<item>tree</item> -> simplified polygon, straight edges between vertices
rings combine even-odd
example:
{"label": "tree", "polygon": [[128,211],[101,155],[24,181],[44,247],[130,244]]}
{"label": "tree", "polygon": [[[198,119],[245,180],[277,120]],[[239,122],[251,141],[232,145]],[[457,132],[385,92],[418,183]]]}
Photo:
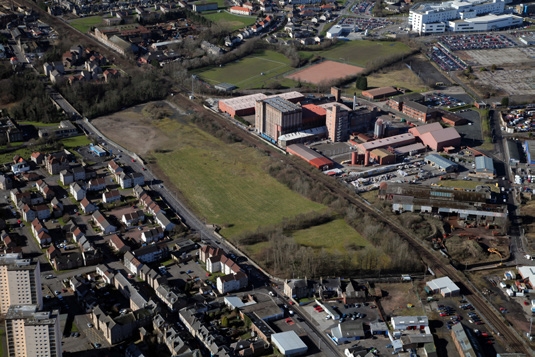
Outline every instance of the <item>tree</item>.
{"label": "tree", "polygon": [[501,101],[501,106],[504,107],[508,107],[509,105],[509,97],[503,97]]}
{"label": "tree", "polygon": [[221,317],[221,326],[224,327],[228,327],[228,317],[225,315]]}
{"label": "tree", "polygon": [[492,72],[494,72],[498,69],[497,68],[496,64],[492,64],[491,69]]}
{"label": "tree", "polygon": [[366,90],[368,87],[367,77],[363,76],[358,76],[356,82],[356,88],[362,90]]}

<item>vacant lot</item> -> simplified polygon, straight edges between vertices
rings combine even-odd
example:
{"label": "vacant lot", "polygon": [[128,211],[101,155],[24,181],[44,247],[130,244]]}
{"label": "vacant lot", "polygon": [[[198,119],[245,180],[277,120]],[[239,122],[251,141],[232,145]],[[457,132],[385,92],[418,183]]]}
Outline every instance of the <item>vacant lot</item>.
{"label": "vacant lot", "polygon": [[[324,206],[308,200],[290,190],[268,175],[263,169],[269,159],[256,150],[240,144],[226,144],[201,130],[184,117],[179,119],[147,120],[129,110],[125,113],[119,113],[103,118],[96,119],[92,122],[100,128],[113,140],[133,151],[140,152],[139,142],[143,142],[143,149],[154,159],[158,167],[188,202],[189,206],[209,223],[217,224],[223,227],[221,233],[229,238],[248,230],[254,231],[259,226],[276,224],[282,220],[303,213],[318,210],[324,210]],[[115,120],[121,116],[121,130],[110,130],[110,125],[116,127]]]}
{"label": "vacant lot", "polygon": [[330,60],[341,61],[350,64],[362,67],[368,67],[378,60],[403,53],[410,53],[410,48],[407,46],[399,42],[392,42],[370,41],[362,40],[364,41],[342,41],[327,50],[314,52],[303,51],[303,56],[318,55]]}
{"label": "vacant lot", "polygon": [[[416,286],[411,283],[390,283],[388,284],[376,284],[376,288],[380,288],[383,294],[383,296],[380,301],[383,311],[390,316],[419,316],[424,315],[422,307],[416,291]],[[412,304],[412,307],[408,307],[408,304]]]}
{"label": "vacant lot", "polygon": [[368,241],[352,228],[342,219],[338,219],[327,223],[302,230],[294,233],[293,236],[296,242],[300,245],[316,248],[326,247],[329,252],[333,253],[337,252],[341,253],[350,250],[354,250],[371,245]]}
{"label": "vacant lot", "polygon": [[368,78],[368,87],[382,87],[391,86],[407,88],[416,92],[424,90],[427,88],[421,80],[415,73],[405,66],[403,66],[396,69],[389,69],[371,74]]}
{"label": "vacant lot", "polygon": [[256,22],[256,16],[249,16],[237,15],[229,13],[225,11],[218,12],[204,13],[203,14],[204,17],[216,23],[221,24],[229,29],[230,32],[252,25]]}
{"label": "vacant lot", "polygon": [[237,86],[241,89],[246,89],[261,88],[276,80],[282,80],[282,74],[291,70],[290,61],[283,55],[273,51],[259,51],[247,57],[225,65],[221,67],[212,67],[194,72],[212,84],[224,83],[230,83]]}
{"label": "vacant lot", "polygon": [[86,33],[93,27],[99,26],[103,24],[103,17],[101,16],[92,16],[90,17],[79,18],[71,21],[70,20],[69,24],[76,29],[83,33]]}
{"label": "vacant lot", "polygon": [[491,191],[498,193],[500,192],[499,188],[494,185],[487,185],[483,183],[475,181],[459,180],[442,180],[444,181],[440,181],[440,185],[446,187],[451,187],[467,189],[474,189],[478,186],[481,185],[485,185],[490,187]]}

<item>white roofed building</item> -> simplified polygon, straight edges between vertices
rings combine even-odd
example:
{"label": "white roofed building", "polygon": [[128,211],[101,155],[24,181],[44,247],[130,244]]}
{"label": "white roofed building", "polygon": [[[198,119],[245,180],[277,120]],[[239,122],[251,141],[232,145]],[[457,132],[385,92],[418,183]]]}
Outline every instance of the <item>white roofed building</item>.
{"label": "white roofed building", "polygon": [[442,278],[435,279],[426,283],[429,288],[433,290],[434,293],[440,293],[443,297],[452,296],[460,296],[460,288],[448,277],[440,277]]}

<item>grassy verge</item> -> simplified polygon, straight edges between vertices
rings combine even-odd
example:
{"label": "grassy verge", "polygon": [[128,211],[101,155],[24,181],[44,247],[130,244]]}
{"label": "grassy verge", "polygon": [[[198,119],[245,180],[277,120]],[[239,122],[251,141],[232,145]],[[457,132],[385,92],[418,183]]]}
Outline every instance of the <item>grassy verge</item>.
{"label": "grassy verge", "polygon": [[[484,184],[484,183],[479,182],[475,181],[459,180],[442,180],[444,181],[440,181],[440,185],[444,187],[451,187],[467,189],[475,189],[477,185],[478,186]],[[493,192],[500,193],[499,188],[492,184],[493,185],[488,185],[491,189]]]}
{"label": "grassy verge", "polygon": [[480,115],[481,121],[482,134],[484,141],[484,142],[480,147],[481,149],[486,150],[493,150],[494,146],[492,142],[491,133],[489,113],[489,109],[473,109],[478,111]]}
{"label": "grassy verge", "polygon": [[269,159],[256,150],[240,144],[226,144],[192,125],[182,124],[165,118],[157,123],[162,133],[161,147],[166,149],[153,153],[158,165],[188,200],[192,208],[209,222],[222,226],[221,234],[231,238],[244,231],[255,231],[259,226],[277,224],[282,220],[306,212],[322,210],[324,206],[313,202],[292,191],[268,175],[263,168],[267,164]]}
{"label": "grassy verge", "polygon": [[256,22],[256,16],[244,16],[236,15],[223,11],[219,12],[203,13],[204,17],[216,23],[222,24],[225,26],[227,26],[230,32],[252,25]]}
{"label": "grassy verge", "polygon": [[80,18],[70,21],[70,25],[76,29],[83,33],[87,33],[91,28],[91,27],[95,27],[103,24],[103,17],[101,16],[90,16],[92,17],[88,17]]}

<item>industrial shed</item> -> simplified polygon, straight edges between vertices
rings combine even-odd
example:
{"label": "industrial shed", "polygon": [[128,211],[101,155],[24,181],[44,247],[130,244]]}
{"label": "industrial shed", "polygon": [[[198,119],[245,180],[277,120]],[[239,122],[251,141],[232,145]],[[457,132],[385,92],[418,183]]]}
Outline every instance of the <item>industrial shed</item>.
{"label": "industrial shed", "polygon": [[364,325],[362,321],[346,321],[348,322],[340,323],[331,329],[332,340],[339,344],[340,344],[355,340],[359,340],[365,337]]}
{"label": "industrial shed", "polygon": [[435,151],[442,151],[446,147],[452,146],[453,147],[459,147],[461,143],[461,138],[459,134],[455,128],[451,127],[426,133],[420,136],[420,139],[424,145]]}
{"label": "industrial shed", "polygon": [[428,317],[426,316],[397,316],[391,318],[391,322],[393,330],[421,330],[429,326]]}
{"label": "industrial shed", "polygon": [[432,154],[425,157],[425,161],[430,164],[437,167],[441,170],[447,172],[447,173],[457,171],[458,167],[459,166],[455,163],[437,154]]}
{"label": "industrial shed", "polygon": [[535,142],[531,140],[526,140],[524,143],[524,150],[526,154],[528,164],[535,164]]}
{"label": "industrial shed", "polygon": [[291,330],[285,332],[273,334],[271,336],[271,341],[283,355],[288,356],[296,356],[301,355],[307,352],[308,348],[307,346],[296,333],[295,331]]}
{"label": "industrial shed", "polygon": [[468,123],[468,120],[454,113],[439,109],[440,110],[438,110],[441,116],[442,121],[446,124],[452,126],[457,126],[464,125]]}
{"label": "industrial shed", "polygon": [[460,295],[460,288],[448,277],[442,277],[430,281],[425,284],[435,293],[440,293],[443,297],[458,296]]}
{"label": "industrial shed", "polygon": [[506,140],[506,148],[509,154],[508,156],[509,158],[509,163],[512,165],[517,165],[521,160],[520,152],[518,146],[517,141],[511,140]]}
{"label": "industrial shed", "polygon": [[424,134],[429,132],[436,131],[444,129],[443,128],[440,123],[436,122],[428,124],[427,124],[415,127],[409,129],[408,132],[412,134],[416,137],[419,137]]}
{"label": "industrial shed", "polygon": [[311,149],[302,144],[292,144],[287,147],[286,150],[288,153],[296,156],[301,158],[306,161],[313,166],[323,171],[333,168],[334,164],[331,160]]}
{"label": "industrial shed", "polygon": [[362,96],[368,99],[375,100],[383,99],[399,94],[398,90],[393,87],[379,87],[381,88],[377,88],[368,90],[362,92]]}
{"label": "industrial shed", "polygon": [[496,170],[495,170],[492,158],[485,156],[479,156],[475,158],[475,162],[476,176],[489,179],[494,179],[496,176]]}
{"label": "industrial shed", "polygon": [[379,149],[375,149],[371,151],[370,156],[374,160],[381,165],[388,165],[396,163],[396,155],[387,150],[382,148]]}
{"label": "industrial shed", "polygon": [[356,146],[361,150],[359,151],[363,153],[367,151],[371,151],[375,149],[393,147],[397,147],[406,145],[411,144],[415,142],[415,138],[410,132],[405,134],[395,135],[395,136],[379,139],[359,144]]}
{"label": "industrial shed", "polygon": [[255,109],[256,101],[275,97],[279,97],[287,100],[293,103],[297,103],[303,100],[304,98],[303,94],[296,91],[281,93],[276,95],[268,96],[262,93],[258,93],[229,99],[220,100],[218,107],[221,112],[226,113],[232,116],[236,115],[241,116],[251,115],[255,113]]}

